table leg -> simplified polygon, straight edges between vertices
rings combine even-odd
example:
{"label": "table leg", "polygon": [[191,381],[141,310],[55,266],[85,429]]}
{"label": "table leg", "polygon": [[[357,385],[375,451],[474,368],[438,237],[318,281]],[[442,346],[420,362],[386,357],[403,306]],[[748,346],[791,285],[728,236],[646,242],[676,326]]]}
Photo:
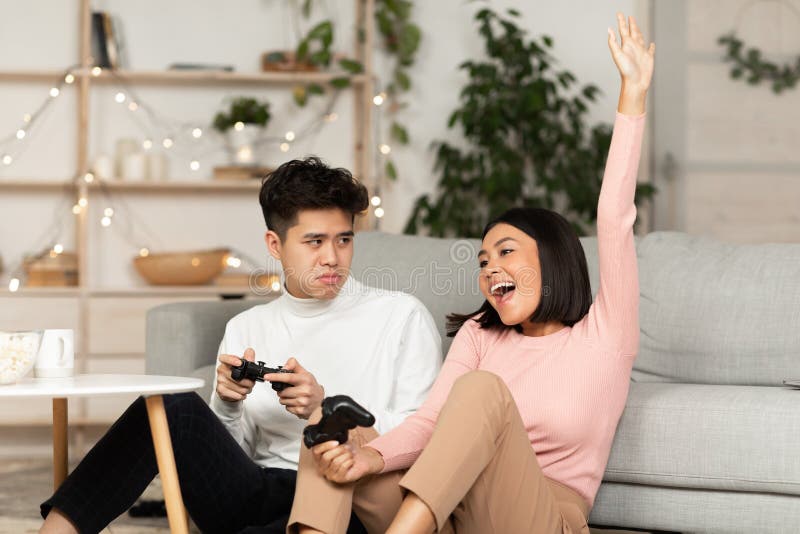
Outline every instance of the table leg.
{"label": "table leg", "polygon": [[63,482],[67,476],[68,470],[68,403],[66,398],[52,398],[53,425],[53,434],[54,490],[58,488]]}
{"label": "table leg", "polygon": [[183,504],[175,461],[162,395],[154,395],[146,398],[146,404],[158,467],[161,477],[169,524],[171,533],[188,534],[188,521]]}

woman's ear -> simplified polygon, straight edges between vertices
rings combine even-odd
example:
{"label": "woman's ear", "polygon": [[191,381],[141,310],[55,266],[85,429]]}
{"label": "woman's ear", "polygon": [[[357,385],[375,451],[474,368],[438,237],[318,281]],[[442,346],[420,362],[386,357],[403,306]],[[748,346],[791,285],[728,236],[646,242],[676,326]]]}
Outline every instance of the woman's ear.
{"label": "woman's ear", "polygon": [[274,258],[279,261],[281,261],[281,241],[279,236],[273,231],[267,231],[264,238],[269,254]]}

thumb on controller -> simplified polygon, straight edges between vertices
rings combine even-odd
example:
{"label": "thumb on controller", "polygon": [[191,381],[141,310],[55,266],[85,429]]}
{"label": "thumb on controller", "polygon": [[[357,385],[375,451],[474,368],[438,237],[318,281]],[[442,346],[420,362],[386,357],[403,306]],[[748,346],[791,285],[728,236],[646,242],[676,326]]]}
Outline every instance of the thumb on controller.
{"label": "thumb on controller", "polygon": [[248,361],[253,362],[255,361],[255,352],[253,348],[247,348],[244,353],[243,358]]}
{"label": "thumb on controller", "polygon": [[292,373],[296,373],[307,372],[298,361],[294,357],[290,357],[287,361],[283,367],[285,369],[294,372]]}

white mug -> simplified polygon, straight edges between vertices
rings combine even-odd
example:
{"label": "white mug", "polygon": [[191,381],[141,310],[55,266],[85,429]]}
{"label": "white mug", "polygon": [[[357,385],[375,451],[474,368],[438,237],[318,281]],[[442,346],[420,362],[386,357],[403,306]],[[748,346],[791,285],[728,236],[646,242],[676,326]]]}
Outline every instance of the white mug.
{"label": "white mug", "polygon": [[67,377],[72,376],[74,371],[74,334],[72,329],[49,329],[44,331],[34,367],[34,373],[36,377],[44,378]]}

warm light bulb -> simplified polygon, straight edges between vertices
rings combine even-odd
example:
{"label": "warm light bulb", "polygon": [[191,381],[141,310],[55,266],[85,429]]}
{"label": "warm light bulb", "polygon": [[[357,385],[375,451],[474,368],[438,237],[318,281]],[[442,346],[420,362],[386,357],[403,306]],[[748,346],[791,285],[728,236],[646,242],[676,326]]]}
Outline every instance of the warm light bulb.
{"label": "warm light bulb", "polygon": [[142,145],[145,150],[149,150],[152,148],[153,144],[152,140],[149,139],[145,139],[142,144]]}
{"label": "warm light bulb", "polygon": [[93,182],[95,177],[94,176],[91,172],[87,172],[84,176],[84,181],[87,183],[91,183]]}
{"label": "warm light bulb", "polygon": [[30,122],[32,118],[30,114],[25,114],[23,117],[23,121],[26,123],[28,123]]}
{"label": "warm light bulb", "polygon": [[103,227],[109,227],[111,224],[111,218],[106,216],[105,216],[101,219],[101,223]]}
{"label": "warm light bulb", "polygon": [[380,145],[379,149],[382,154],[387,155],[391,152],[391,148],[390,146],[386,144],[381,144],[383,145]]}
{"label": "warm light bulb", "polygon": [[242,131],[244,128],[244,123],[240,121],[239,121],[234,124],[234,129],[237,131]]}
{"label": "warm light bulb", "polygon": [[81,197],[78,202],[78,204],[81,208],[85,208],[88,204],[88,199],[84,197]]}
{"label": "warm light bulb", "polygon": [[174,143],[172,139],[170,138],[164,138],[162,142],[163,147],[167,149],[171,148],[172,147]]}
{"label": "warm light bulb", "polygon": [[381,205],[381,199],[380,197],[376,195],[371,198],[371,204],[376,207]]}
{"label": "warm light bulb", "polygon": [[13,161],[13,157],[7,154],[6,154],[2,157],[2,161],[4,165],[10,165]]}
{"label": "warm light bulb", "polygon": [[128,108],[130,111],[134,111],[138,110],[139,106],[136,102],[132,101],[131,101],[128,106]]}
{"label": "warm light bulb", "polygon": [[150,251],[146,248],[141,248],[139,252],[139,254],[141,257],[145,257],[149,256]]}
{"label": "warm light bulb", "polygon": [[102,71],[101,67],[97,66],[96,66],[91,69],[91,74],[96,77],[100,75],[102,72]]}
{"label": "warm light bulb", "polygon": [[284,143],[281,143],[279,148],[284,153],[289,151],[290,147],[289,143]]}
{"label": "warm light bulb", "polygon": [[54,245],[53,250],[56,254],[60,254],[63,253],[64,249],[63,245],[59,243],[59,244]]}
{"label": "warm light bulb", "polygon": [[194,160],[190,162],[190,168],[192,171],[196,171],[199,170],[200,166],[200,164],[198,161]]}
{"label": "warm light bulb", "polygon": [[290,142],[294,140],[295,138],[295,133],[292,131],[288,131],[285,135],[285,139]]}
{"label": "warm light bulb", "polygon": [[117,92],[115,96],[115,101],[118,103],[122,103],[126,100],[126,96],[124,93],[120,92]]}
{"label": "warm light bulb", "polygon": [[9,291],[11,292],[17,292],[20,286],[20,280],[17,278],[12,278],[9,283]]}
{"label": "warm light bulb", "polygon": [[381,106],[382,105],[384,101],[384,97],[380,94],[379,95],[375,95],[373,99],[373,103],[377,106]]}
{"label": "warm light bulb", "polygon": [[377,208],[376,208],[374,213],[377,218],[381,218],[383,217],[385,213],[383,208],[379,207]]}
{"label": "warm light bulb", "polygon": [[55,98],[55,97],[59,96],[60,92],[60,90],[56,87],[52,87],[54,88],[51,88],[49,93],[51,97]]}
{"label": "warm light bulb", "polygon": [[26,136],[26,131],[23,129],[19,129],[16,133],[16,135],[17,139],[21,140],[22,139]]}
{"label": "warm light bulb", "polygon": [[240,267],[242,262],[239,258],[232,256],[231,256],[227,258],[226,262],[228,266],[236,268]]}
{"label": "warm light bulb", "polygon": [[201,137],[203,133],[201,129],[199,128],[194,128],[192,131],[192,136],[196,139]]}
{"label": "warm light bulb", "polygon": [[114,212],[113,208],[109,207],[104,209],[104,215],[107,217],[112,217],[114,216]]}
{"label": "warm light bulb", "polygon": [[81,207],[77,204],[75,204],[72,209],[73,214],[78,215],[81,213]]}
{"label": "warm light bulb", "polygon": [[271,287],[272,291],[276,292],[280,291],[281,285],[280,287],[280,283],[278,281],[274,281],[273,283],[272,281]]}
{"label": "warm light bulb", "polygon": [[75,80],[75,78],[73,74],[70,73],[66,75],[64,79],[65,83],[70,84],[72,84]]}

